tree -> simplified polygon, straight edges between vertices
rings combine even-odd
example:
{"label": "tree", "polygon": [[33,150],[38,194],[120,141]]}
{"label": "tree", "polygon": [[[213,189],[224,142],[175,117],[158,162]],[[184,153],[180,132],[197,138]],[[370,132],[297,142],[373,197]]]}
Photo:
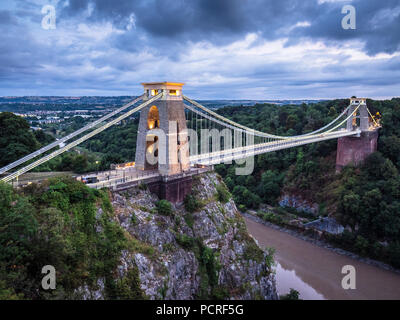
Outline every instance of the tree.
{"label": "tree", "polygon": [[271,170],[268,170],[262,174],[261,179],[261,183],[259,184],[258,191],[259,196],[261,196],[266,202],[271,204],[275,204],[276,200],[276,199],[280,194],[279,177],[276,172]]}
{"label": "tree", "polygon": [[304,154],[302,150],[301,149],[297,152],[296,165],[296,173],[299,174],[303,171],[305,159],[304,161]]}
{"label": "tree", "polygon": [[[5,280],[5,286],[12,284],[12,288],[17,292],[26,292],[31,290],[32,282],[26,280],[31,265],[34,260],[32,251],[34,250],[32,244],[37,232],[37,222],[34,216],[35,209],[26,198],[19,197],[14,194],[10,194],[10,186],[0,183],[0,240],[0,282]],[[7,289],[3,294],[11,294]],[[5,198],[1,197],[5,194]],[[2,290],[0,289],[0,295]]]}
{"label": "tree", "polygon": [[102,157],[100,164],[100,170],[109,170],[112,163],[113,164],[121,163],[123,162],[123,158],[118,154],[114,154],[108,153],[106,155]]}
{"label": "tree", "polygon": [[217,193],[217,197],[218,201],[223,202],[221,203],[226,203],[230,200],[231,196],[231,195],[225,186],[221,184],[218,184],[216,187]]}
{"label": "tree", "polygon": [[202,207],[202,203],[193,195],[191,194],[187,194],[189,195],[186,195],[184,200],[185,210],[191,213],[192,213],[198,210]]}
{"label": "tree", "polygon": [[54,141],[55,140],[54,137],[48,134],[47,134],[42,130],[36,130],[34,133],[35,137],[39,143],[43,146],[47,145]]}
{"label": "tree", "polygon": [[395,135],[389,135],[391,136],[386,136],[380,137],[379,143],[378,144],[378,148],[382,153],[382,154],[390,159],[393,163],[397,164],[398,168],[400,164],[400,137],[399,137]]}
{"label": "tree", "polygon": [[[400,250],[396,249],[400,241],[400,97],[384,101],[367,100],[368,107],[372,114],[380,116],[382,127],[379,132],[378,151],[369,156],[363,164],[358,166],[350,165],[343,169],[340,174],[335,174],[335,156],[337,141],[333,139],[301,147],[273,152],[257,156],[254,172],[251,177],[236,177],[234,171],[235,166],[224,166],[227,170],[219,169],[236,202],[239,207],[251,208],[259,201],[274,204],[282,187],[287,192],[297,193],[309,201],[325,205],[328,213],[337,218],[343,224],[352,227],[352,232],[345,232],[339,242],[349,250],[360,251],[374,254],[376,258],[384,259],[391,264],[399,263],[395,257],[400,257]],[[280,135],[311,132],[329,123],[342,110],[349,104],[348,98],[299,106],[284,106],[278,107],[267,104],[258,104],[252,108],[229,107],[218,109],[218,113],[228,117],[234,116],[240,123],[264,132]],[[253,176],[258,186],[253,190]],[[383,241],[388,242],[387,246],[378,245]],[[357,236],[363,237],[358,239],[358,249],[356,245]],[[254,191],[259,197],[254,199]]]}
{"label": "tree", "polygon": [[331,107],[330,107],[328,115],[329,117],[333,117],[337,116],[337,114],[336,110],[333,106]]}
{"label": "tree", "polygon": [[[89,188],[82,183],[71,178],[59,177],[44,182],[40,185],[32,185],[23,189],[21,194],[17,194],[10,186],[0,183],[0,297],[13,298],[15,293],[19,295],[23,292],[23,298],[40,299],[62,298],[63,299],[75,297],[76,288],[86,285],[93,286],[97,278],[105,278],[107,293],[122,251],[127,249],[127,241],[121,228],[112,219],[113,214],[110,200],[105,192]],[[41,268],[47,264],[53,265],[57,271],[57,290],[50,292],[44,292],[38,288],[41,278]],[[104,209],[99,212],[98,207]]]}
{"label": "tree", "polygon": [[280,296],[280,300],[299,300],[300,293],[296,290],[292,288],[290,288],[290,292],[288,294]]}
{"label": "tree", "polygon": [[343,215],[342,216],[342,221],[346,226],[346,224],[350,225],[353,229],[353,231],[355,227],[359,221],[360,198],[359,195],[355,194],[354,192],[350,191],[344,195],[340,203],[341,205]]}
{"label": "tree", "polygon": [[81,173],[85,172],[88,166],[88,159],[86,154],[82,154],[84,155],[77,155],[73,160],[72,164],[72,168],[74,172]]}
{"label": "tree", "polygon": [[286,122],[286,127],[287,131],[289,129],[294,129],[295,127],[299,122],[299,120],[297,116],[293,114],[291,114],[287,117]]}
{"label": "tree", "polygon": [[0,115],[0,166],[4,166],[38,149],[40,145],[33,134],[27,121],[21,117],[15,115],[9,112],[2,112]]}
{"label": "tree", "polygon": [[246,187],[242,186],[235,186],[233,190],[233,193],[234,199],[236,203],[245,205],[248,208],[257,208],[261,202],[261,200],[259,196],[249,191]]}
{"label": "tree", "polygon": [[233,190],[234,186],[235,185],[233,180],[231,179],[232,178],[228,176],[225,180],[225,183],[229,189],[229,190]]}

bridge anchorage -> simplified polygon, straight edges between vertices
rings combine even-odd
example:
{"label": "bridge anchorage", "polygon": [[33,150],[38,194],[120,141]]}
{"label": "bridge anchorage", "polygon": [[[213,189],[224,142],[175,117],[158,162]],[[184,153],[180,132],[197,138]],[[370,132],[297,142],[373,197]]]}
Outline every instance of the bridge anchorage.
{"label": "bridge anchorage", "polygon": [[[259,131],[245,126],[226,118],[183,95],[182,91],[183,83],[162,82],[143,83],[144,94],[107,115],[60,139],[0,169],[0,175],[4,175],[2,181],[18,185],[18,178],[25,173],[53,158],[71,149],[90,138],[136,113],[140,115],[136,147],[135,162],[116,166],[113,170],[77,177],[93,188],[109,188],[115,190],[124,190],[144,182],[159,197],[175,203],[182,202],[184,198],[191,190],[193,176],[212,169],[214,164],[235,162],[244,165],[236,167],[236,173],[240,175],[252,174],[255,155],[299,146],[331,139],[338,139],[337,160],[337,171],[350,162],[357,164],[364,160],[368,155],[376,150],[379,125],[369,112],[365,98],[352,98],[348,107],[343,110],[339,116],[318,130],[295,136],[279,136]],[[141,104],[135,107],[139,100],[143,100]],[[16,168],[14,172],[9,171]]]}

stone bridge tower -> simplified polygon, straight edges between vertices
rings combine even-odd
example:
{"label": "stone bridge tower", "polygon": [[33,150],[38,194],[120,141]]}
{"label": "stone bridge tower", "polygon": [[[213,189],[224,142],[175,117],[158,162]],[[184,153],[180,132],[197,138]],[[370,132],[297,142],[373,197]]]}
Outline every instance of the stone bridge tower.
{"label": "stone bridge tower", "polygon": [[189,153],[189,147],[185,112],[182,94],[182,89],[183,83],[163,82],[154,82],[150,83],[142,83],[145,95],[143,99],[145,101],[162,92],[162,97],[141,110],[137,138],[135,162],[135,167],[140,170],[158,170],[163,178],[163,183],[149,185],[150,189],[161,197],[174,202],[179,202],[183,201],[184,196],[191,191],[191,177],[182,177],[186,171],[190,170]]}
{"label": "stone bridge tower", "polygon": [[[360,129],[361,133],[357,136],[342,137],[338,139],[337,147],[336,170],[338,172],[345,166],[350,163],[357,165],[363,162],[369,155],[377,150],[378,128],[371,126],[366,103],[366,98],[350,98],[350,107],[348,112],[348,116],[352,115],[347,122],[346,129],[350,131],[353,130]],[[358,105],[360,105],[358,111],[354,112]]]}

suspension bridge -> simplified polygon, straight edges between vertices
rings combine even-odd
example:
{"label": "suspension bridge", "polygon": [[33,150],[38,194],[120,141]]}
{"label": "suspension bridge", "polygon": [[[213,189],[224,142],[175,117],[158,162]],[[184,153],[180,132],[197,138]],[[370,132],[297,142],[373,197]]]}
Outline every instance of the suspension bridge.
{"label": "suspension bridge", "polygon": [[139,123],[134,166],[118,168],[109,171],[98,173],[88,186],[95,188],[106,187],[119,190],[144,182],[150,185],[161,197],[180,202],[191,189],[191,176],[209,170],[212,165],[247,159],[257,155],[337,138],[342,141],[338,156],[341,165],[351,161],[359,162],[376,148],[377,130],[380,126],[368,110],[365,98],[351,98],[350,103],[338,116],[329,123],[314,131],[294,136],[281,136],[259,131],[233,121],[207,108],[182,94],[182,83],[162,82],[144,83],[144,94],[110,113],[74,132],[0,169],[1,180],[10,183],[17,181],[20,176],[61,154],[68,151],[103,131],[127,118],[139,114]]}

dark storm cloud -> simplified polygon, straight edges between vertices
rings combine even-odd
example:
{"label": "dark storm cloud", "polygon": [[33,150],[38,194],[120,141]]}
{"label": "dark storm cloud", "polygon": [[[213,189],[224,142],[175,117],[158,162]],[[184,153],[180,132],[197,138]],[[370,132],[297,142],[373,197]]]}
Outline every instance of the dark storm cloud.
{"label": "dark storm cloud", "polygon": [[[266,39],[276,39],[282,37],[289,37],[289,43],[294,43],[303,37],[326,40],[337,41],[355,39],[365,41],[365,51],[371,55],[381,52],[392,53],[399,49],[400,39],[400,12],[395,10],[400,4],[398,0],[358,0],[350,2],[326,2],[319,4],[317,0],[288,0],[284,1],[266,0],[199,0],[187,1],[179,0],[173,1],[151,0],[147,1],[105,0],[69,0],[69,6],[60,3],[60,7],[66,16],[75,16],[92,8],[92,13],[87,19],[94,21],[110,21],[119,27],[128,25],[129,17],[134,14],[137,28],[142,30],[152,39],[166,38],[170,42],[183,43],[187,41],[193,42],[207,40],[215,44],[225,44],[240,38],[245,34],[251,32],[258,32]],[[344,16],[341,12],[343,5],[351,3],[356,9],[357,17],[357,30],[344,30],[341,26],[341,21]],[[310,27],[293,28],[286,34],[284,30],[304,21],[310,22]]]}
{"label": "dark storm cloud", "polygon": [[400,45],[400,2],[397,0],[387,0],[383,1],[375,0],[358,0],[350,3],[355,7],[356,11],[357,23],[356,30],[344,30],[341,26],[341,20],[344,16],[339,9],[343,6],[342,2],[332,7],[327,4],[323,6],[324,10],[318,14],[312,22],[310,27],[299,30],[298,29],[293,32],[293,36],[307,36],[316,39],[339,41],[352,39],[364,41],[365,45],[365,50],[368,54],[373,55],[381,52],[388,53],[392,53],[398,50]]}
{"label": "dark storm cloud", "polygon": [[[0,32],[0,79],[9,81],[14,80],[22,75],[34,74],[41,66],[35,61],[39,61],[40,51],[40,47],[32,39],[26,31],[21,25],[17,25],[14,18],[11,18],[13,25],[7,24],[7,32]],[[11,16],[11,13],[3,14],[0,13],[0,16]]]}
{"label": "dark storm cloud", "polygon": [[280,35],[276,32],[280,27],[287,26],[317,14],[316,5],[316,0],[308,1],[293,0],[281,1],[249,0],[200,0],[186,1],[182,0],[170,1],[155,0],[143,1],[133,1],[119,0],[115,1],[101,0],[69,0],[67,7],[62,1],[59,5],[64,16],[77,16],[89,11],[89,7],[93,11],[87,19],[93,21],[109,21],[121,27],[127,24],[130,16],[135,14],[136,26],[144,31],[151,37],[160,38],[164,37],[178,42],[207,40],[217,43],[232,41],[240,38],[248,32],[262,32],[266,38],[275,38]]}
{"label": "dark storm cloud", "polygon": [[[45,30],[41,29],[41,7],[48,1],[36,0],[5,0],[13,4],[0,10],[0,95],[15,92],[31,92],[35,94],[137,94],[141,81],[174,80],[188,82],[185,93],[203,98],[249,98],[255,94],[259,98],[333,97],[357,94],[362,89],[365,95],[379,94],[387,96],[397,94],[400,83],[400,56],[382,57],[375,54],[399,52],[400,38],[400,2],[396,0],[360,0],[344,2],[309,0],[131,0],[48,0],[49,4],[57,3],[57,30]],[[346,4],[354,4],[357,14],[357,30],[342,30],[342,8]],[[354,41],[354,56],[345,48]],[[316,46],[317,41],[321,42],[321,47]]]}
{"label": "dark storm cloud", "polygon": [[11,25],[16,24],[16,20],[13,17],[9,11],[5,10],[0,10],[0,25]]}

